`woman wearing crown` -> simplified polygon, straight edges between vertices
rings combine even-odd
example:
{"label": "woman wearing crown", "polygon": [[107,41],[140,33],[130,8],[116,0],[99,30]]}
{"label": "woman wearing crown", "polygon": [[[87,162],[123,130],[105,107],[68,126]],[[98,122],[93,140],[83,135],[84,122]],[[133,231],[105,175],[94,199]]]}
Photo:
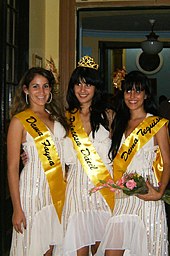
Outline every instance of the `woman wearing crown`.
{"label": "woman wearing crown", "polygon": [[[99,180],[112,178],[112,165],[108,157],[108,150],[110,146],[109,127],[107,116],[105,110],[101,110],[101,92],[102,86],[99,74],[98,66],[91,57],[85,56],[79,62],[77,67],[73,72],[70,79],[68,88],[67,97],[68,108],[66,114],[70,127],[69,136],[73,143],[73,148],[67,148],[68,154],[67,161],[69,165],[69,170],[67,176],[67,180],[66,199],[63,214],[64,237],[63,252],[63,256],[88,256],[90,252],[94,255],[102,238],[106,224],[111,215],[113,203],[113,194],[109,191],[104,191],[95,193],[90,196],[89,192],[91,188],[99,183]],[[71,158],[70,150],[74,150]]]}

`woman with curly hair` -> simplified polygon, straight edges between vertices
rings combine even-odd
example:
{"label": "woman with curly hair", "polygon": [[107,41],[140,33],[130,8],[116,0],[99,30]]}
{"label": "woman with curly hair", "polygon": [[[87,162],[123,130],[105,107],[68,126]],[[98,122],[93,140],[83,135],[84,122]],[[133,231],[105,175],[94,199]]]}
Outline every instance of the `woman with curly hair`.
{"label": "woman with curly hair", "polygon": [[[59,252],[62,241],[62,228],[60,224],[65,192],[65,182],[63,172],[65,168],[63,152],[64,139],[67,129],[67,125],[63,109],[60,105],[60,101],[54,91],[55,80],[53,74],[49,71],[43,68],[33,67],[26,72],[20,82],[11,108],[11,121],[9,126],[7,142],[8,158],[8,178],[9,186],[13,207],[13,217],[12,215],[13,231],[12,242],[10,256],[34,256],[43,255],[47,256],[54,255],[54,246]],[[22,146],[27,155],[27,163],[19,174],[20,150]]]}

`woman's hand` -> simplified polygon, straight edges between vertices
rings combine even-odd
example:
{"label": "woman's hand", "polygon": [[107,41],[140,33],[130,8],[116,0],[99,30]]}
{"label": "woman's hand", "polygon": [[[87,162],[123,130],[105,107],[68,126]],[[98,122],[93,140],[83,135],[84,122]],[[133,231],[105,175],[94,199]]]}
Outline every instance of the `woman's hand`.
{"label": "woman's hand", "polygon": [[160,190],[156,190],[149,182],[150,181],[146,181],[146,184],[148,188],[148,193],[143,195],[139,194],[138,193],[137,197],[145,201],[156,201],[161,199],[162,195],[159,191]]}
{"label": "woman's hand", "polygon": [[26,229],[26,220],[24,212],[23,213],[22,209],[18,210],[14,210],[13,214],[12,221],[14,228],[16,231],[17,232],[22,234],[23,232],[23,228]]}
{"label": "woman's hand", "polygon": [[20,154],[22,162],[24,166],[26,165],[28,161],[28,157],[25,151],[23,151],[21,155]]}

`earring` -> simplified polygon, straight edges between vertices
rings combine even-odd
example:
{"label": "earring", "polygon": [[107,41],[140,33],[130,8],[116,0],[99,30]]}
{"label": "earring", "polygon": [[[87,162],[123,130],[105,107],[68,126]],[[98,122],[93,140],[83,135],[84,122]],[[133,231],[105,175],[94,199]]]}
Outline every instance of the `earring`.
{"label": "earring", "polygon": [[45,102],[48,104],[51,103],[53,96],[52,98],[52,93],[50,91],[50,97],[49,101]]}
{"label": "earring", "polygon": [[29,105],[28,98],[28,94],[26,92],[25,96],[25,100],[27,105]]}

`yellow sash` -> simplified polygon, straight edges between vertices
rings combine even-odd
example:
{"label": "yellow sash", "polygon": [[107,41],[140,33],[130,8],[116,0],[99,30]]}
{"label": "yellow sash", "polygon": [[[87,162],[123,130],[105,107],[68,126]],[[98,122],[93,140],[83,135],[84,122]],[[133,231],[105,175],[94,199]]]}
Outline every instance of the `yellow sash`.
{"label": "yellow sash", "polygon": [[[132,159],[136,153],[141,148],[158,132],[160,128],[168,122],[166,119],[155,116],[149,116],[142,121],[126,139],[122,145],[113,161],[114,179],[115,182],[120,179],[125,172]],[[154,165],[154,170],[157,178],[160,180],[162,169],[160,163],[161,159],[160,154],[160,150],[159,152],[158,150],[156,159]]]}
{"label": "yellow sash", "polygon": [[38,118],[32,110],[28,109],[14,116],[19,119],[28,133],[33,137],[38,153],[40,159],[48,182],[53,203],[57,213],[60,221],[61,221],[61,216],[65,198],[65,194],[66,184],[63,178],[62,165],[61,167],[60,159],[57,152],[55,145],[51,137],[51,135],[49,131],[42,121]]}
{"label": "yellow sash", "polygon": [[[96,150],[89,138],[87,134],[84,130],[79,114],[78,110],[76,113],[72,114],[68,112],[67,111],[66,116],[70,125],[69,137],[71,138],[79,160],[89,178],[93,183],[96,187],[100,184],[100,180],[106,180],[112,179],[112,178],[109,172],[106,168],[100,157],[96,151]],[[113,210],[114,204],[114,193],[112,192],[108,189],[104,189],[100,190],[101,193],[105,199],[111,210]]]}

